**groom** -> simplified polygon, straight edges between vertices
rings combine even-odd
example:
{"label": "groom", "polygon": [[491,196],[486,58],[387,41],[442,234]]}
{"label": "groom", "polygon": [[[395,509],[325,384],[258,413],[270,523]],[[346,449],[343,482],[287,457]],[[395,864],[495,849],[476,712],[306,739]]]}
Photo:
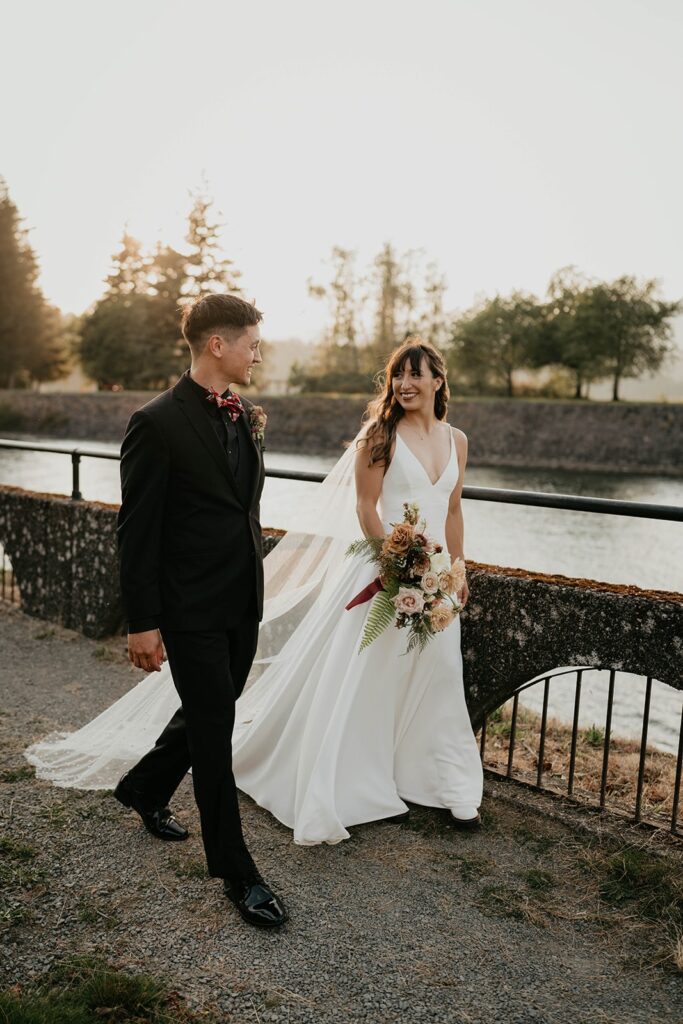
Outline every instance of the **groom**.
{"label": "groom", "polygon": [[150,751],[120,780],[114,794],[120,802],[138,812],[149,831],[162,840],[184,840],[188,835],[167,806],[173,793],[191,766],[209,875],[224,879],[225,892],[247,922],[262,927],[278,927],[288,918],[283,905],[261,878],[244,841],[231,758],[231,742],[236,699],[242,691],[254,657],[263,605],[262,542],[258,508],[264,480],[260,428],[249,402],[230,392],[230,384],[249,385],[253,366],[260,363],[260,310],[237,296],[216,294],[203,297],[183,310],[182,331],[191,351],[191,366],[175,385],[133,414],[124,437],[121,454],[122,501],[118,521],[122,596],[128,619],[128,650],[132,664],[148,672],[160,670],[165,649],[181,706]]}

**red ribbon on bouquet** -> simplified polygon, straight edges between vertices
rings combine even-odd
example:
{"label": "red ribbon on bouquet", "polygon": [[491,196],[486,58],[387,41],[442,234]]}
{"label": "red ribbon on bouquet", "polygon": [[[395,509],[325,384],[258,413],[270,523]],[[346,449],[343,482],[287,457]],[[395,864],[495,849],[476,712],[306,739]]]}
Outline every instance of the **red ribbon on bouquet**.
{"label": "red ribbon on bouquet", "polygon": [[376,594],[384,589],[381,581],[378,576],[360,592],[345,606],[345,610],[349,610],[356,606],[364,603],[372,599]]}

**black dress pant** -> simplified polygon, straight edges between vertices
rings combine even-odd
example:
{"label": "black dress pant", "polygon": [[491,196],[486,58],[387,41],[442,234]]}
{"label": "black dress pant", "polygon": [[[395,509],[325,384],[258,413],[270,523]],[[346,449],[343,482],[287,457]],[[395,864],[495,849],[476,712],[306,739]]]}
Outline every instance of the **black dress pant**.
{"label": "black dress pant", "polygon": [[252,878],[257,872],[243,838],[237,793],[232,767],[232,736],[235,714],[235,702],[244,687],[256,650],[258,624],[255,614],[233,628],[218,632],[186,632],[161,630],[174,683],[182,704],[152,748],[128,774],[129,785],[152,807],[165,806],[187,771],[191,766],[195,796],[198,807],[208,868],[210,876],[237,880]]}

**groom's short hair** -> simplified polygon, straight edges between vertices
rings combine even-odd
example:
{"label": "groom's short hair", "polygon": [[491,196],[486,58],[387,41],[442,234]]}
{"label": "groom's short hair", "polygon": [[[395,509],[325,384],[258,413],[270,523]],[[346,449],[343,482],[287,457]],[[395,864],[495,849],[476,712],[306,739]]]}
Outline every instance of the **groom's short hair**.
{"label": "groom's short hair", "polygon": [[198,299],[182,308],[181,323],[183,335],[194,355],[199,355],[210,335],[222,329],[240,331],[249,326],[258,324],[263,318],[262,313],[251,303],[235,295],[225,294],[209,294]]}

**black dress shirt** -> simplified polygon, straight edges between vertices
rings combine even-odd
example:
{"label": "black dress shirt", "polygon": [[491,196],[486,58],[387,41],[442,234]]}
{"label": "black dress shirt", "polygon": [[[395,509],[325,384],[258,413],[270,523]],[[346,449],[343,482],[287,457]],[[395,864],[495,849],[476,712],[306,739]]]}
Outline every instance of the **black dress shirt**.
{"label": "black dress shirt", "polygon": [[[230,468],[236,479],[239,475],[240,459],[240,442],[237,421],[233,422],[226,408],[220,408],[215,401],[208,400],[209,391],[192,378],[188,369],[187,374],[188,379],[201,398],[207,414],[210,418],[214,430],[227,455]],[[222,399],[227,397],[232,393],[228,389],[221,394]]]}

